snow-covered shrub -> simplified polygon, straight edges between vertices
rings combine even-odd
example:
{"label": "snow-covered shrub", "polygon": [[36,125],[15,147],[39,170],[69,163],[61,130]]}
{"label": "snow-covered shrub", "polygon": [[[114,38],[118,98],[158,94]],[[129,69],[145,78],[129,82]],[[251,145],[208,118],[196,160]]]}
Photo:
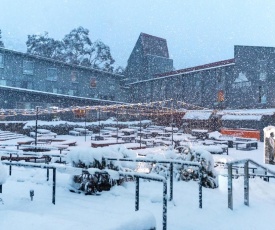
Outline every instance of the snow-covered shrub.
{"label": "snow-covered shrub", "polygon": [[213,140],[218,139],[223,135],[219,132],[217,131],[216,131],[208,133],[208,138],[211,139],[215,139]]}
{"label": "snow-covered shrub", "polygon": [[96,191],[109,190],[114,184],[118,184],[122,183],[123,179],[118,177],[114,178],[114,172],[110,170],[121,171],[131,171],[136,170],[137,164],[133,162],[124,162],[113,160],[115,161],[106,160],[106,158],[126,158],[135,159],[137,154],[132,151],[133,150],[129,150],[123,146],[119,145],[105,147],[101,148],[97,148],[81,147],[73,149],[67,156],[67,162],[70,162],[72,166],[87,169],[85,172],[80,175],[76,175],[72,178],[72,182],[71,184],[73,187],[83,191],[87,194],[92,194],[98,192]]}
{"label": "snow-covered shrub", "polygon": [[[209,188],[214,188],[218,187],[218,181],[214,167],[214,160],[210,152],[203,149],[188,147],[190,146],[182,146],[178,154],[175,149],[169,148],[161,157],[153,155],[149,155],[150,158],[156,160],[164,159],[168,159],[188,161],[201,163],[202,167],[202,172],[203,176],[202,185]],[[178,180],[188,181],[193,180],[199,180],[199,168],[195,166],[191,166],[185,165],[174,164],[173,173],[174,173],[174,177]],[[170,172],[169,170],[170,164],[162,164],[158,163],[153,165],[152,164],[151,173],[156,173],[161,175],[168,178]]]}

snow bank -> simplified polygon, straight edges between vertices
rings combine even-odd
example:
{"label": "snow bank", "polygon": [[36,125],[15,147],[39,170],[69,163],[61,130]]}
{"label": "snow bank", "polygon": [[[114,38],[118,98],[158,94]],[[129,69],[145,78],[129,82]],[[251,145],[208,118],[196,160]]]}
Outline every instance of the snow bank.
{"label": "snow bank", "polygon": [[126,230],[124,229],[131,230],[141,230],[156,229],[156,220],[154,216],[151,212],[142,210],[144,211],[142,211],[134,212],[134,213],[128,216],[126,221],[118,226],[111,229],[118,230]]}

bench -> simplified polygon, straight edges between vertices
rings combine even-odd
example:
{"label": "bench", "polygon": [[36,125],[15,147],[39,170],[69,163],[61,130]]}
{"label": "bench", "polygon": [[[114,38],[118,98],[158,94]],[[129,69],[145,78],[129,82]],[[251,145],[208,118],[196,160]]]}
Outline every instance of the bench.
{"label": "bench", "polygon": [[252,150],[252,148],[258,149],[258,142],[256,141],[234,141],[234,142],[236,146],[236,150]]}
{"label": "bench", "polygon": [[59,144],[63,145],[74,146],[76,146],[77,141],[73,140],[65,140],[67,141],[63,141]]}
{"label": "bench", "polygon": [[80,132],[72,130],[68,132],[70,133],[68,134],[76,136],[80,136]]}
{"label": "bench", "polygon": [[97,135],[94,137],[95,141],[105,140],[104,139],[104,137],[102,136]]}

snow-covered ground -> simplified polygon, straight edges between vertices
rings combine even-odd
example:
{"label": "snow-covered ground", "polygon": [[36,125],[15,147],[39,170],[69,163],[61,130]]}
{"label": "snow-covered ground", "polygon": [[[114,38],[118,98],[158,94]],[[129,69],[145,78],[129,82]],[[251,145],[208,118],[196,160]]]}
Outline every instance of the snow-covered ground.
{"label": "snow-covered ground", "polygon": [[[3,186],[3,191],[0,195],[0,229],[7,229],[11,230],[22,229],[34,230],[38,229],[43,230],[56,229],[60,230],[79,229],[85,230],[98,229],[124,229],[143,229],[142,226],[151,226],[156,221],[157,229],[162,229],[162,184],[157,182],[140,181],[140,211],[135,212],[135,182],[128,182],[121,186],[115,186],[110,191],[102,192],[100,196],[86,196],[82,194],[72,193],[68,191],[70,175],[57,172],[56,204],[52,205],[52,180],[46,181],[46,169],[14,167],[12,173]],[[167,228],[172,230],[191,229],[205,229],[209,230],[216,229],[250,229],[262,229],[269,230],[275,229],[275,220],[274,216],[275,204],[275,180],[271,179],[269,183],[257,178],[249,180],[250,203],[249,207],[244,205],[244,182],[242,177],[233,180],[233,211],[227,208],[227,178],[219,175],[219,188],[215,189],[203,188],[203,208],[199,209],[198,183],[193,181],[187,182],[174,182],[174,198],[172,202],[168,202]],[[229,155],[213,155],[216,161],[227,161],[237,159],[250,158],[263,165],[263,143],[259,143],[258,150],[245,151],[229,149]],[[78,146],[91,146],[88,137],[86,143],[83,136],[77,137],[63,136],[64,138],[77,140]],[[161,154],[161,148],[142,150],[135,150],[157,154]],[[30,189],[34,189],[34,200],[30,201]],[[19,139],[2,142],[5,143],[16,143]],[[265,165],[274,171],[275,165]],[[218,169],[221,174],[227,172],[222,169]],[[5,166],[7,171],[9,167]]]}

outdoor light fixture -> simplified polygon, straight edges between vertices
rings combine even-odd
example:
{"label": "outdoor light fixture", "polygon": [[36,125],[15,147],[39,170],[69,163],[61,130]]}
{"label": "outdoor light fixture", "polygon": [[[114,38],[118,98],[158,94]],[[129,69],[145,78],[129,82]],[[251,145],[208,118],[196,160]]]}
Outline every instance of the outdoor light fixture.
{"label": "outdoor light fixture", "polygon": [[34,191],[35,190],[30,190],[30,193],[31,201],[33,201]]}

